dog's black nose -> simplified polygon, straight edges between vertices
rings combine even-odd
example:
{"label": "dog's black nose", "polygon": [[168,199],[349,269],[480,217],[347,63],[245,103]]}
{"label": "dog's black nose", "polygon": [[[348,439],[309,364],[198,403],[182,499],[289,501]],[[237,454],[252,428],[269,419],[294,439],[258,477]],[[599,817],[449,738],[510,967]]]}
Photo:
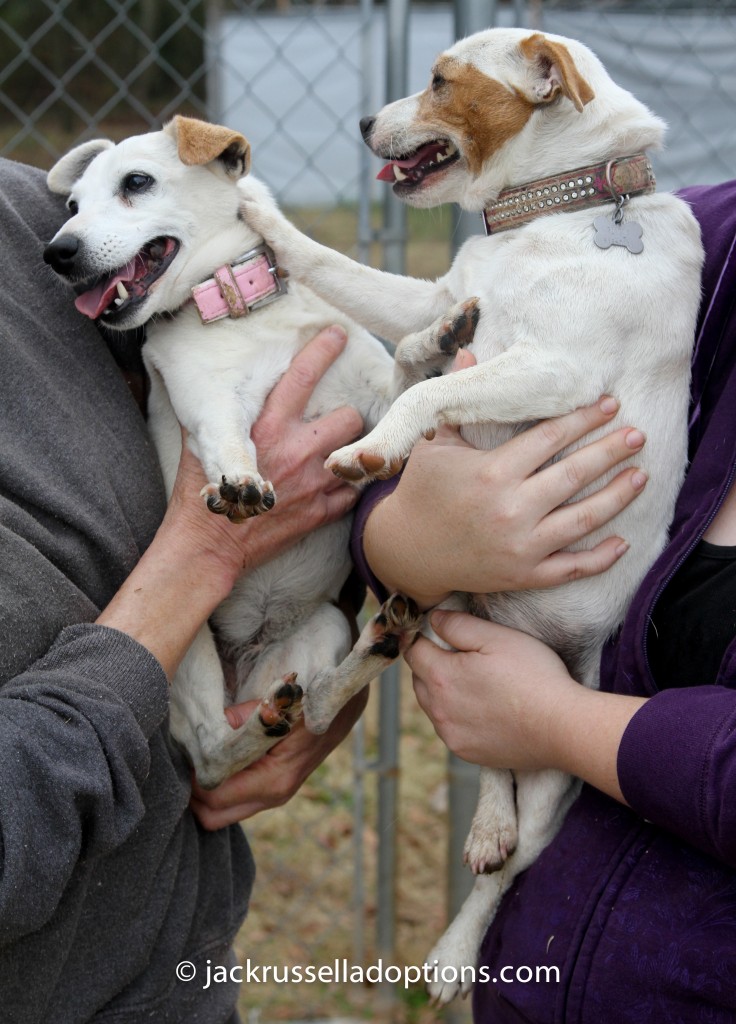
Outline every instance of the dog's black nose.
{"label": "dog's black nose", "polygon": [[74,264],[80,248],[79,240],[75,235],[67,234],[61,236],[47,245],[43,254],[44,261],[52,267],[55,272],[63,276],[71,274],[74,268]]}
{"label": "dog's black nose", "polygon": [[360,128],[362,136],[365,142],[368,142],[372,133],[376,118],[368,115],[360,120]]}

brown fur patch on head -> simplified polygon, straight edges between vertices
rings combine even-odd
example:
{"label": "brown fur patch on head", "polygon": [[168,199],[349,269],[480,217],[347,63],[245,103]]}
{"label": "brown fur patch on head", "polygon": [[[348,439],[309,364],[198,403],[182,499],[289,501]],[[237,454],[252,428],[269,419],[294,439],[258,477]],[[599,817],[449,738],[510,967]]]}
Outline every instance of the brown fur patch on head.
{"label": "brown fur patch on head", "polygon": [[516,91],[508,88],[471,65],[446,56],[439,59],[433,69],[433,81],[420,99],[419,120],[440,137],[451,136],[459,141],[462,153],[472,174],[479,174],[486,161],[508,141],[520,133],[533,113],[534,105]]}
{"label": "brown fur patch on head", "polygon": [[186,166],[203,166],[219,158],[224,163],[228,171],[239,176],[248,173],[250,166],[250,145],[242,134],[226,127],[212,124],[196,119],[178,115],[164,128],[176,139],[179,158]]}
{"label": "brown fur patch on head", "polygon": [[570,99],[578,111],[582,111],[584,106],[593,99],[595,95],[591,87],[579,72],[567,48],[564,44],[548,39],[539,32],[520,42],[520,50],[526,60],[537,68],[541,79],[549,81],[549,91],[541,98],[540,102],[551,102],[560,93]]}

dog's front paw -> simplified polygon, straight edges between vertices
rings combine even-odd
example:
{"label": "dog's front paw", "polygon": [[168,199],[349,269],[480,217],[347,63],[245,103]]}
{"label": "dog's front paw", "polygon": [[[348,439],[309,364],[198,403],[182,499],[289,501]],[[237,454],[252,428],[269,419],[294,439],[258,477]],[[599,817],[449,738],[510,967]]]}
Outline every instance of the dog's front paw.
{"label": "dog's front paw", "polygon": [[449,371],[452,361],[459,350],[472,342],[480,316],[477,298],[473,297],[452,307],[426,329],[406,336],[398,344],[395,354],[395,362],[398,375],[398,390],[405,390],[422,380],[440,376]]}
{"label": "dog's front paw", "polygon": [[500,823],[494,828],[480,828],[474,820],[466,841],[464,851],[464,862],[475,875],[492,873],[500,869],[516,848],[518,837],[515,821],[510,823]]}
{"label": "dog's front paw", "polygon": [[270,481],[264,481],[258,474],[249,476],[243,476],[236,480],[230,480],[223,474],[220,484],[208,484],[202,490],[201,494],[205,498],[207,506],[213,513],[225,515],[231,522],[238,523],[272,509],[277,499]]}
{"label": "dog's front paw", "polygon": [[241,212],[246,221],[264,240],[274,253],[279,263],[291,274],[300,275],[302,271],[302,260],[300,256],[303,245],[304,237],[283,215],[279,210],[251,200],[246,200],[241,203]]}
{"label": "dog's front paw", "polygon": [[365,482],[390,478],[400,471],[404,462],[404,457],[393,454],[382,454],[378,449],[363,442],[357,442],[340,449],[330,455],[325,464],[326,468],[338,477],[351,482]]}

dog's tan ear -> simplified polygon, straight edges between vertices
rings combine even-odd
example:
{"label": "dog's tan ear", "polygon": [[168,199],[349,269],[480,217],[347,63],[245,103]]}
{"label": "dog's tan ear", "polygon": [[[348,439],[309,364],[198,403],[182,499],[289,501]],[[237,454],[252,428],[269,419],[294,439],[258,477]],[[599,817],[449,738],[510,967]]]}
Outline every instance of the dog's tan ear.
{"label": "dog's tan ear", "polygon": [[179,157],[184,164],[190,166],[202,166],[219,159],[229,176],[238,178],[248,173],[250,166],[250,145],[243,135],[231,129],[192,118],[177,115],[163,129],[175,138]]}
{"label": "dog's tan ear", "polygon": [[109,148],[113,147],[115,143],[105,139],[87,141],[76,147],[63,156],[49,171],[47,177],[47,184],[51,192],[67,196],[73,191],[74,184],[81,178],[85,170],[98,154]]}
{"label": "dog's tan ear", "polygon": [[593,99],[595,94],[588,83],[579,72],[565,44],[550,40],[540,33],[536,33],[520,42],[521,53],[532,70],[533,80],[528,98],[537,103],[549,103],[561,94],[567,97],[574,105],[579,112]]}

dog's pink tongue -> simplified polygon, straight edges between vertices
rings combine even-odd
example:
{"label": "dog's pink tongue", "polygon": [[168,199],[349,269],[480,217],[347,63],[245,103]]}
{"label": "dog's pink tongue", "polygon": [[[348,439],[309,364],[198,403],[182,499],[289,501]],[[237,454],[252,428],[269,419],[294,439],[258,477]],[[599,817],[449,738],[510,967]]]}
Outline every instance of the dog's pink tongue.
{"label": "dog's pink tongue", "polygon": [[442,144],[430,143],[415,153],[412,157],[401,160],[393,160],[383,168],[377,176],[376,180],[380,180],[393,182],[396,179],[393,171],[394,165],[404,170],[415,167],[421,162],[432,156],[446,147]]}
{"label": "dog's pink tongue", "polygon": [[79,295],[75,301],[75,306],[79,312],[92,319],[97,319],[108,306],[117,290],[117,283],[134,280],[136,265],[135,258],[124,268],[92,289]]}

